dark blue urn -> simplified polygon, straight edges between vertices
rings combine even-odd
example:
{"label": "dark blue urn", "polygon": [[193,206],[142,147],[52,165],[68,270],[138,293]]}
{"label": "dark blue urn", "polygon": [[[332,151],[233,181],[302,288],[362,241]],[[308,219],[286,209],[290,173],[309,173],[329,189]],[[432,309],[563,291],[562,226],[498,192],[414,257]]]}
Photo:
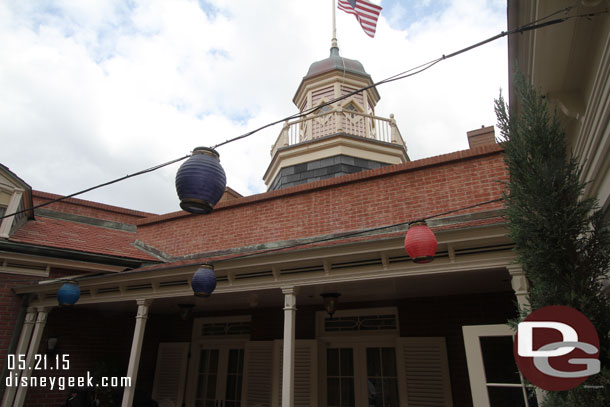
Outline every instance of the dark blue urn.
{"label": "dark blue urn", "polygon": [[191,286],[193,290],[195,296],[204,297],[209,297],[215,289],[217,282],[216,277],[213,266],[209,265],[202,265],[195,273],[193,277],[191,282]]}
{"label": "dark blue urn", "polygon": [[65,282],[59,289],[57,293],[57,299],[60,306],[69,306],[73,305],[77,302],[80,297],[80,288],[78,284],[74,282]]}
{"label": "dark blue urn", "polygon": [[206,214],[211,212],[214,206],[221,199],[226,187],[226,175],[219,161],[219,155],[214,149],[205,147],[196,147],[191,157],[181,165],[176,174],[176,188],[178,196],[180,200],[180,207],[187,212],[195,214]]}

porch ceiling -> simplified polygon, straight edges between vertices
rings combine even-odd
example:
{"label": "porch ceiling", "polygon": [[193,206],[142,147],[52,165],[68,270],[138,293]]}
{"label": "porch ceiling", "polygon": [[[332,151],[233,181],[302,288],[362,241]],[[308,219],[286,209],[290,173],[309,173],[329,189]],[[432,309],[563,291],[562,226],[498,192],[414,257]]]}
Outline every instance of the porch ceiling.
{"label": "porch ceiling", "polygon": [[[442,274],[406,276],[373,280],[364,280],[325,284],[319,284],[300,287],[297,296],[297,306],[314,305],[322,305],[321,293],[330,292],[340,293],[339,307],[351,303],[373,302],[409,298],[441,296],[511,291],[510,276],[505,267],[496,269],[469,271]],[[254,308],[282,308],[284,296],[279,288],[247,291],[214,293],[210,298],[200,298],[190,295],[156,299],[151,303],[150,314],[179,314],[179,304],[194,304],[193,312],[197,314],[206,314],[212,312],[234,311],[241,310],[245,313]],[[80,305],[81,309],[92,309],[103,312],[126,312],[135,314],[137,308],[134,301],[86,304]]]}

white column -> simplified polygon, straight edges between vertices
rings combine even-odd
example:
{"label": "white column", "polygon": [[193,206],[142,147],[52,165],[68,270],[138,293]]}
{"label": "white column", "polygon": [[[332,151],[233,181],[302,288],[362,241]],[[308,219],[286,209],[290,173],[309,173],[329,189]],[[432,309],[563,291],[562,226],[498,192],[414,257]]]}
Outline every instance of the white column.
{"label": "white column", "polygon": [[[35,363],[35,356],[38,352],[40,343],[48,317],[49,308],[43,307],[38,307],[36,321],[34,325],[33,332],[31,339],[27,348],[26,365],[25,364],[26,369],[22,372],[21,377],[30,378],[32,373],[31,367],[33,367]],[[28,386],[18,387],[13,405],[15,407],[22,407],[26,397]],[[24,349],[26,344],[21,343],[21,337],[19,345]]]}
{"label": "white column", "polygon": [[144,337],[145,328],[148,316],[149,307],[152,301],[149,299],[139,299],[137,301],[138,307],[134,332],[131,350],[127,372],[127,376],[131,378],[131,386],[125,387],[121,407],[131,407],[133,402],[134,393],[136,386],[137,377],[142,345]]}
{"label": "white column", "polygon": [[[529,299],[529,282],[520,264],[510,264],[507,268],[511,277],[511,285],[515,293],[518,303],[520,312],[525,309],[531,312],[531,307]],[[543,402],[545,395],[544,391],[536,386],[536,396],[539,406]]]}
{"label": "white column", "polygon": [[510,264],[507,268],[511,277],[511,285],[515,293],[518,303],[520,309],[524,308],[528,309],[530,308],[529,295],[529,284],[524,272],[519,264]]}
{"label": "white column", "polygon": [[[14,353],[16,362],[18,359],[18,355],[25,355],[27,352],[36,320],[36,309],[28,306],[26,315],[23,324],[18,343]],[[6,387],[2,402],[2,407],[11,407],[17,390],[16,384],[18,381],[20,371],[16,369],[7,371],[10,376],[13,383],[11,387]]]}
{"label": "white column", "polygon": [[284,326],[283,349],[283,364],[282,387],[282,407],[294,407],[294,365],[295,343],[295,328],[296,306],[296,298],[297,288],[293,287],[283,287],[282,291],[284,295]]}

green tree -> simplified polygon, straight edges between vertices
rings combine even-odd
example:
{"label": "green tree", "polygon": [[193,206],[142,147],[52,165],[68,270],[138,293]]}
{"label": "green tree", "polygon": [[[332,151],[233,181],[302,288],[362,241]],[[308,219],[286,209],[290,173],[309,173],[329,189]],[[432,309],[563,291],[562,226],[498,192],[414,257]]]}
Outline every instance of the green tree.
{"label": "green tree", "polygon": [[521,108],[518,114],[510,110],[501,95],[494,105],[505,153],[505,160],[510,175],[505,194],[509,235],[515,243],[517,257],[530,283],[530,309],[520,311],[523,316],[532,311],[548,305],[565,305],[577,309],[589,318],[596,328],[600,339],[602,374],[594,375],[576,389],[563,392],[548,392],[543,406],[610,406],[610,343],[609,339],[610,321],[610,303],[602,291],[602,283],[610,267],[610,231],[595,199],[583,196],[585,185],[581,179],[581,168],[576,157],[569,153],[565,133],[556,113],[550,114],[546,100],[520,75],[514,78]]}

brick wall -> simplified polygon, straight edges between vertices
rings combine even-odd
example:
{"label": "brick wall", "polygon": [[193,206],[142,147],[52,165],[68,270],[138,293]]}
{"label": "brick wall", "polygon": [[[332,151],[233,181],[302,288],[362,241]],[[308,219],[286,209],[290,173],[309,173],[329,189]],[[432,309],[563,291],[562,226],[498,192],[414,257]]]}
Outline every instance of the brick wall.
{"label": "brick wall", "polygon": [[11,290],[14,286],[32,284],[40,278],[29,276],[25,276],[13,274],[0,273],[0,368],[4,367],[6,363],[6,357],[18,316],[22,302],[20,298],[14,294]]}
{"label": "brick wall", "polygon": [[[278,241],[336,233],[398,223],[501,197],[503,185],[496,181],[507,179],[500,147],[494,145],[413,162],[353,174],[335,179],[322,181],[234,200],[218,206],[211,214],[203,216],[186,216],[182,213],[166,215],[138,222],[138,239],[173,256],[192,254]],[[461,214],[500,208],[500,203],[460,212]]]}

